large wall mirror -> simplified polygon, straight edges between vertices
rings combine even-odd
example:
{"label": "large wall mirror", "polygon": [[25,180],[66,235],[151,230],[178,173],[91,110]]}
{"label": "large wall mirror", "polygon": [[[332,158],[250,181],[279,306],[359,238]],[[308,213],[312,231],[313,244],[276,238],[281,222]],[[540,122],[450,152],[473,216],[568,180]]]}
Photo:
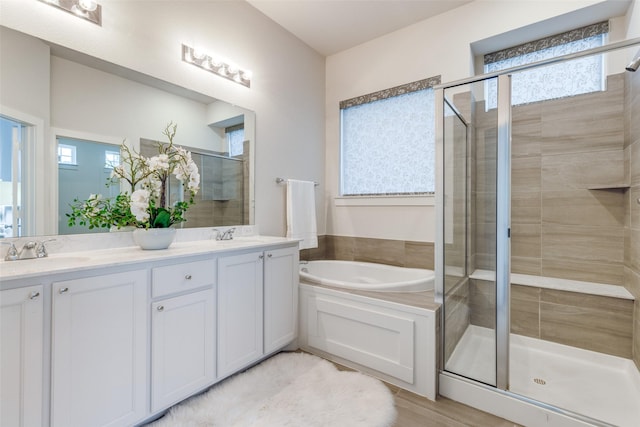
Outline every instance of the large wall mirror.
{"label": "large wall mirror", "polygon": [[[170,121],[178,125],[174,142],[190,150],[200,170],[201,186],[195,205],[189,210],[184,227],[199,227],[254,224],[255,112],[174,85],[0,26],[2,40],[2,69],[0,75],[0,191],[0,237],[99,232],[109,231],[67,226],[66,215],[74,199],[87,199],[90,194],[101,194],[105,197],[114,196],[119,190],[105,186],[122,141],[144,155],[153,155],[153,141],[164,142],[162,132]],[[22,56],[15,69],[6,63],[7,57],[18,53]],[[48,90],[48,94],[44,95],[31,87]],[[30,88],[31,92],[18,93],[19,88]],[[24,69],[37,70],[32,74],[24,73]],[[45,113],[33,115],[38,108]],[[48,85],[42,85],[41,79],[47,79]]]}

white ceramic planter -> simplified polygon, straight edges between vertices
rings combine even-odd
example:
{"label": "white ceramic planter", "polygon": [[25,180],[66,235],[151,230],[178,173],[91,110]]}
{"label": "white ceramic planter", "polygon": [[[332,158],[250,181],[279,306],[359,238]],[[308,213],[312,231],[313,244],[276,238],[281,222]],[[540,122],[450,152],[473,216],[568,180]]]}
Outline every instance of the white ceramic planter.
{"label": "white ceramic planter", "polygon": [[168,228],[137,229],[133,231],[133,236],[134,242],[144,250],[155,250],[166,249],[171,245],[175,238],[176,232],[175,228],[170,227]]}

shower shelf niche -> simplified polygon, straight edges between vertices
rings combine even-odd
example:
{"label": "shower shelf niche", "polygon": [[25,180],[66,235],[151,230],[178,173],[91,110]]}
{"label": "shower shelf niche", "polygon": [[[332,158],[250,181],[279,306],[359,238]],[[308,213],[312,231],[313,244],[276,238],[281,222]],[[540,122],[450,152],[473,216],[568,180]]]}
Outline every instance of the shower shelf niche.
{"label": "shower shelf niche", "polygon": [[617,183],[609,184],[597,185],[593,185],[586,188],[589,190],[625,190],[630,188],[630,184],[631,183],[628,182],[624,183]]}

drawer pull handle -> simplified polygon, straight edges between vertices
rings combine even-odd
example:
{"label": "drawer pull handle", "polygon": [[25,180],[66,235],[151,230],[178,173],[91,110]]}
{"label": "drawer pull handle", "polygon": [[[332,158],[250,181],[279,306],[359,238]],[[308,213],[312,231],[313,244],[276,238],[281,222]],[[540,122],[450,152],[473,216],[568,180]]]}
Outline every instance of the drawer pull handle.
{"label": "drawer pull handle", "polygon": [[259,259],[263,259],[264,257],[264,255],[259,255]]}
{"label": "drawer pull handle", "polygon": [[34,300],[38,298],[40,295],[40,293],[36,291],[29,293],[29,298],[30,300]]}
{"label": "drawer pull handle", "polygon": [[185,274],[185,278],[186,280],[190,280],[192,279],[192,275],[191,274],[187,274],[186,276]]}
{"label": "drawer pull handle", "polygon": [[270,258],[274,255],[271,253],[270,252],[267,256],[269,257],[267,258]]}
{"label": "drawer pull handle", "polygon": [[164,306],[161,305],[157,307],[157,311],[161,312],[164,311]]}
{"label": "drawer pull handle", "polygon": [[67,287],[62,287],[64,288],[60,288],[58,292],[60,293],[58,294],[62,294],[65,293],[69,291],[69,288]]}

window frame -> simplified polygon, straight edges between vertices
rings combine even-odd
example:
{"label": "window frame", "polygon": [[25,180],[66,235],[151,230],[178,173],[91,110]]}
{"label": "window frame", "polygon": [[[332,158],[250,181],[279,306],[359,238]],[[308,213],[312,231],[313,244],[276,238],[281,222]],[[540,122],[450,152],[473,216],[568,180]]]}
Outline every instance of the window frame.
{"label": "window frame", "polygon": [[[77,166],[77,147],[73,145],[65,144],[60,144],[59,142],[57,149],[57,155],[58,165]],[[70,156],[64,156],[69,157],[72,159],[69,161],[62,161],[61,158],[63,155],[60,151],[65,149],[70,150],[71,154]]]}
{"label": "window frame", "polygon": [[[105,169],[112,169],[116,166],[119,166],[121,162],[121,155],[120,151],[112,150],[106,150],[104,151],[105,159]],[[109,157],[110,155],[114,155],[114,157],[117,156],[117,162],[109,161]]]}

